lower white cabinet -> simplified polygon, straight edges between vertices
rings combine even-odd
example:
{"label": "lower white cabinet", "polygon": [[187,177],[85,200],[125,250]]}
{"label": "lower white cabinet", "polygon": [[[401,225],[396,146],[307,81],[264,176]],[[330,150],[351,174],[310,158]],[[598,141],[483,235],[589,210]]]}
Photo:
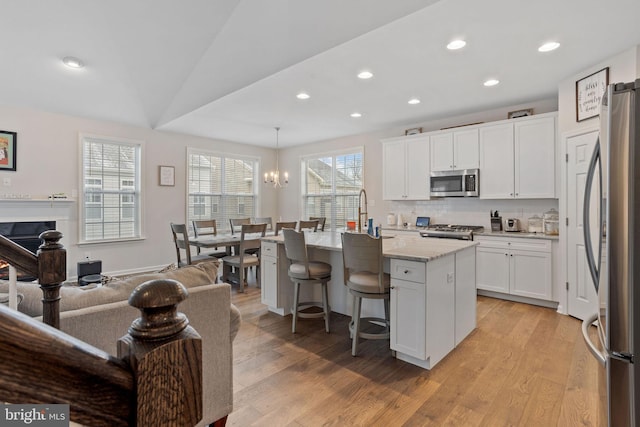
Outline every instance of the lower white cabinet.
{"label": "lower white cabinet", "polygon": [[284,250],[284,245],[280,245],[274,242],[263,242],[261,244],[261,259],[260,263],[261,279],[261,302],[268,306],[269,310],[277,313],[281,315],[287,315],[291,310],[293,290],[293,286],[289,279],[287,274],[288,264]]}
{"label": "lower white cabinet", "polygon": [[476,236],[475,240],[479,243],[476,249],[477,264],[476,271],[478,289],[532,298],[547,300],[552,300],[552,252],[550,240],[540,239]]}
{"label": "lower white cabinet", "polygon": [[426,325],[425,321],[426,315],[426,288],[425,284],[426,270],[426,263],[393,259],[391,259],[391,295],[390,320],[391,330],[390,345],[392,349],[419,359],[426,359]]}
{"label": "lower white cabinet", "polygon": [[475,277],[476,254],[474,248],[469,248],[453,254],[425,262],[391,259],[390,265],[391,283],[391,310],[390,314],[391,332],[391,348],[396,351],[397,358],[427,369],[431,369],[461,342],[476,327],[476,300]]}

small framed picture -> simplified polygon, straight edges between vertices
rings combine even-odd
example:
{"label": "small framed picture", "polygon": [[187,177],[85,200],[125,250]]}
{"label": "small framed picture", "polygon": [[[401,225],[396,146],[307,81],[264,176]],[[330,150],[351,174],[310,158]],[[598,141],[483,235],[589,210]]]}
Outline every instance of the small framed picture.
{"label": "small framed picture", "polygon": [[17,133],[15,132],[0,130],[0,171],[16,171],[16,161],[17,157],[16,153],[17,149]]}
{"label": "small framed picture", "polygon": [[175,168],[172,166],[165,166],[161,165],[159,168],[159,186],[175,186]]}
{"label": "small framed picture", "polygon": [[607,88],[609,81],[609,69],[608,67],[576,81],[576,120],[579,122],[594,117],[599,116],[600,104],[603,95]]}
{"label": "small framed picture", "polygon": [[413,135],[417,134],[422,133],[422,127],[417,127],[419,128],[412,128],[405,130],[405,135]]}
{"label": "small framed picture", "polygon": [[508,119],[511,119],[520,117],[524,117],[533,115],[533,109],[524,109],[522,110],[512,111],[508,113]]}

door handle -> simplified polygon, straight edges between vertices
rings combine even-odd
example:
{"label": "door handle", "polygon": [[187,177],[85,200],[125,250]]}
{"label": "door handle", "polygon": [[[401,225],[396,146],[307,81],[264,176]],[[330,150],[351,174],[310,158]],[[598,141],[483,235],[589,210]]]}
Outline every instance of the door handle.
{"label": "door handle", "polygon": [[[598,316],[597,313],[582,321],[582,332],[583,338],[588,348],[591,353],[602,366],[605,366],[606,358],[603,351],[601,351],[594,345],[589,336],[588,330],[591,324],[597,320]],[[600,327],[600,325],[597,326]]]}
{"label": "door handle", "polygon": [[[596,165],[600,165],[599,184],[601,194],[602,192],[602,180],[601,171],[602,173],[601,163],[597,161],[600,159],[600,145],[598,136],[589,165],[585,185],[585,192],[583,202],[583,233],[585,246],[585,250],[587,263],[596,291],[598,291],[599,285],[599,265],[596,265],[596,261],[594,256],[590,230],[590,219],[589,210],[591,199],[591,192]],[[598,241],[598,264],[601,259],[601,245]],[[602,238],[602,219],[599,225],[599,238]],[[604,213],[601,205],[600,209],[601,215]]]}

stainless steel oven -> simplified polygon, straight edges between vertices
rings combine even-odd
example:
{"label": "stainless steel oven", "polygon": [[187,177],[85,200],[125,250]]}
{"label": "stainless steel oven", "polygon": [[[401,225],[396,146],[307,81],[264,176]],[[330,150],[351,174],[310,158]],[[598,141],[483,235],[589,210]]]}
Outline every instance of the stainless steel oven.
{"label": "stainless steel oven", "polygon": [[464,170],[442,171],[437,171],[431,172],[430,183],[430,193],[431,197],[479,197],[479,169],[466,169]]}

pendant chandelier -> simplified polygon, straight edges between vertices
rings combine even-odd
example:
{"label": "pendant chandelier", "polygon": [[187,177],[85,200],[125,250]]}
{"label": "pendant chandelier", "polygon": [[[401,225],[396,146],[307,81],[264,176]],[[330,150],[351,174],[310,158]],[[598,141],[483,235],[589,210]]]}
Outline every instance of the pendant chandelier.
{"label": "pendant chandelier", "polygon": [[265,172],[264,177],[264,183],[273,184],[274,188],[281,187],[286,187],[288,184],[288,172],[284,171],[284,183],[281,183],[280,179],[279,162],[279,127],[275,127],[276,133],[276,167],[275,171]]}

